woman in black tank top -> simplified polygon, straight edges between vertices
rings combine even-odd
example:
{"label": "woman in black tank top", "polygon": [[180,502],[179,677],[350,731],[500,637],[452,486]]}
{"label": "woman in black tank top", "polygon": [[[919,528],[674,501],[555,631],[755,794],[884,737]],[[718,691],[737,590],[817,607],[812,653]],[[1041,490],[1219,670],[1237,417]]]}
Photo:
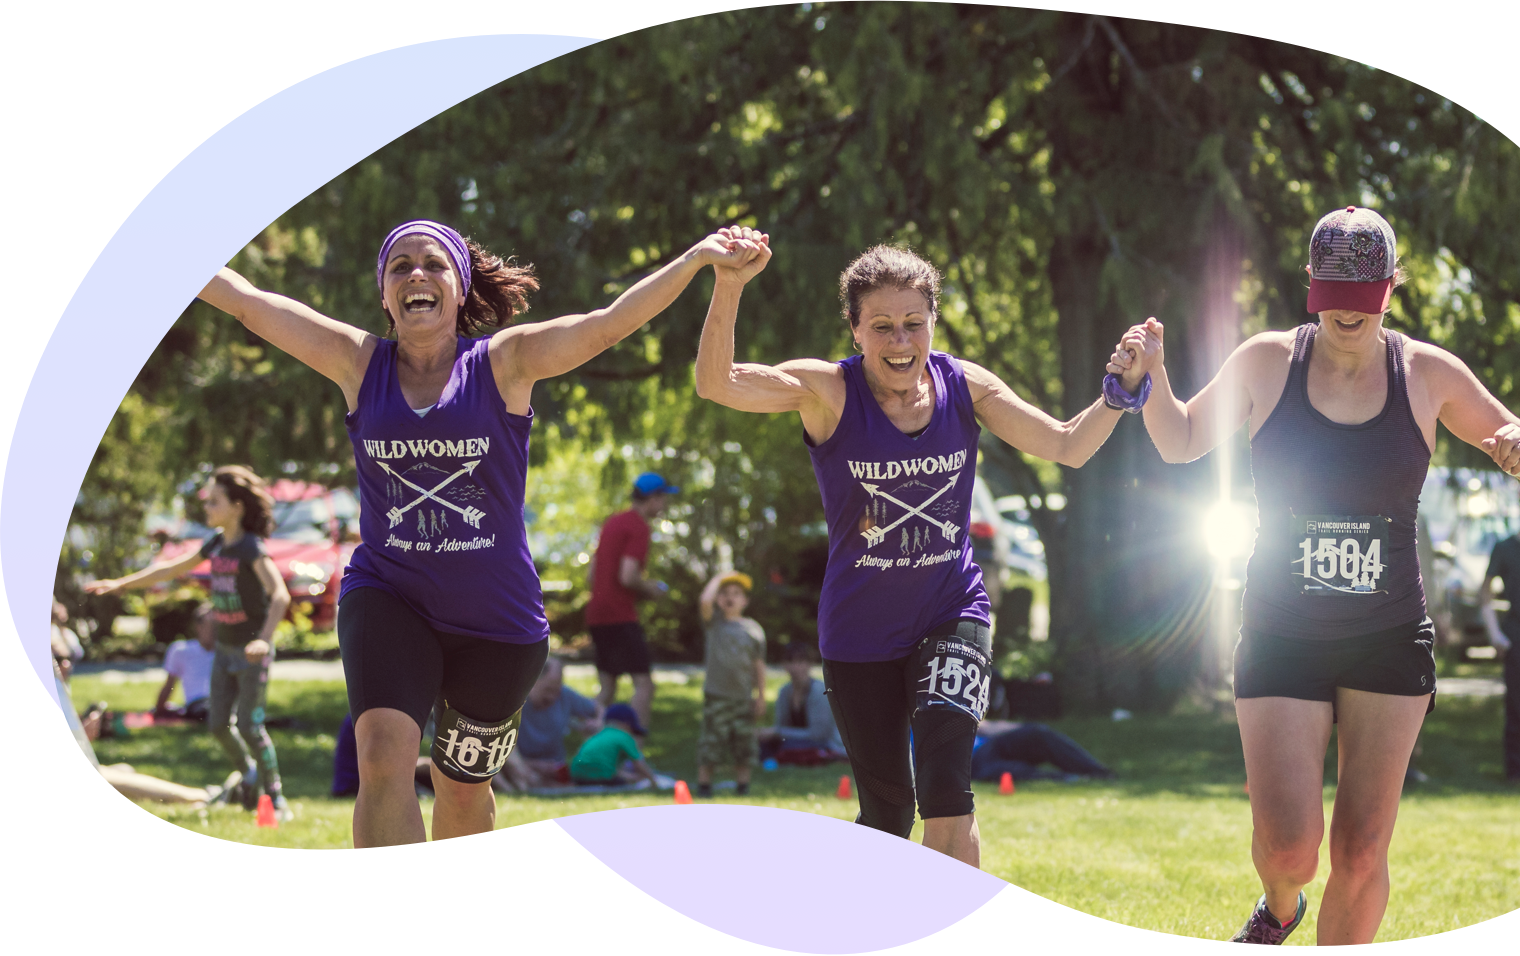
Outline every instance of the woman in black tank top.
{"label": "woman in black tank top", "polygon": [[1330,835],[1330,870],[1316,924],[1318,944],[1372,943],[1388,902],[1387,853],[1408,760],[1424,717],[1434,700],[1433,639],[1415,553],[1415,519],[1438,420],[1457,438],[1484,449],[1507,474],[1520,474],[1520,419],[1493,398],[1459,358],[1382,327],[1392,288],[1400,281],[1393,230],[1376,212],[1352,207],[1324,216],[1311,237],[1309,309],[1319,322],[1255,336],[1234,351],[1214,379],[1185,405],[1174,396],[1164,370],[1163,327],[1153,318],[1126,333],[1108,368],[1116,374],[1138,367],[1152,374],[1155,395],[1143,409],[1148,433],[1167,462],[1189,462],[1210,451],[1248,420],[1260,528],[1248,568],[1235,666],[1235,693],[1253,815],[1252,857],[1266,891],[1234,941],[1278,944],[1301,923],[1306,905],[1302,890],[1314,877],[1323,836],[1322,767],[1333,722],[1338,724],[1339,768]]}

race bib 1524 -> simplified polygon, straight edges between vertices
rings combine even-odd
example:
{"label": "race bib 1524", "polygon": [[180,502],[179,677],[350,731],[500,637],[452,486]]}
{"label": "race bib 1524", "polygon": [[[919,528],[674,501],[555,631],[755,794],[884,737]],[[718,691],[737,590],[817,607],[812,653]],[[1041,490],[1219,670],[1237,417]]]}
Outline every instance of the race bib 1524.
{"label": "race bib 1524", "polygon": [[1291,518],[1297,546],[1290,573],[1302,579],[1302,593],[1314,595],[1369,595],[1386,592],[1384,585],[1388,571],[1390,519],[1380,516],[1305,515]]}

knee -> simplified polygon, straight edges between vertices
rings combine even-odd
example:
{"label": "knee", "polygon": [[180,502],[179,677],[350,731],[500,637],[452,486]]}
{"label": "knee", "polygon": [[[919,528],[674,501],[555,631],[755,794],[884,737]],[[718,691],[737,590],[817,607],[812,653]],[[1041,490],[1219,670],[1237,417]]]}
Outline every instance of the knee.
{"label": "knee", "polygon": [[1301,877],[1305,883],[1311,880],[1318,867],[1320,834],[1302,832],[1293,834],[1262,832],[1259,828],[1256,833],[1256,854],[1258,863],[1266,872]]}
{"label": "knee", "polygon": [[1376,877],[1386,871],[1388,842],[1381,833],[1370,832],[1347,834],[1333,834],[1330,849],[1331,869],[1338,877],[1351,879],[1358,882]]}
{"label": "knee", "polygon": [[399,711],[378,708],[361,714],[355,725],[357,759],[361,775],[369,779],[384,776],[395,776],[408,779],[414,774],[420,740],[420,729],[410,717]]}

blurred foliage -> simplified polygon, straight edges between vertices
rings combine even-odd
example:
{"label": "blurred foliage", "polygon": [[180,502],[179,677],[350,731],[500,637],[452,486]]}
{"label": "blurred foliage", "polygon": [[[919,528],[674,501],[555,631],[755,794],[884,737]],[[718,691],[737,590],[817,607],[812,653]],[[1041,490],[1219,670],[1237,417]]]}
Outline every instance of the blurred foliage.
{"label": "blurred foliage", "polygon": [[[372,275],[377,240],[398,221],[423,216],[449,221],[496,252],[533,262],[544,284],[529,319],[594,309],[714,228],[737,221],[769,230],[777,254],[742,303],[738,347],[742,360],[772,362],[800,355],[843,358],[848,340],[836,304],[837,273],[875,241],[909,242],[946,273],[938,345],[992,369],[1032,402],[1064,418],[1096,397],[1104,360],[1125,327],[1153,313],[1167,323],[1171,377],[1183,395],[1200,388],[1243,334],[1303,322],[1307,234],[1323,212],[1348,204],[1377,206],[1396,228],[1411,281],[1399,290],[1388,324],[1454,350],[1503,401],[1513,400],[1520,347],[1520,262],[1507,226],[1520,193],[1515,146],[1456,103],[1351,60],[1261,39],[1138,20],[950,4],[878,3],[777,6],[697,17],[606,41],[540,66],[461,103],[369,156],[281,216],[231,263],[258,285],[291,295],[340,320],[384,332]],[[671,583],[671,597],[647,613],[662,654],[689,658],[699,651],[694,599],[706,574],[728,559],[761,581],[752,610],[776,637],[815,638],[813,607],[822,573],[821,506],[795,418],[738,414],[694,398],[690,375],[710,280],[705,276],[660,318],[583,368],[537,387],[528,507],[543,577],[570,585],[547,595],[557,634],[574,643],[594,528],[624,502],[630,476],[654,468],[684,487],[656,543],[651,573]],[[1068,703],[1080,709],[1164,710],[1193,687],[1208,619],[1209,568],[1194,528],[1215,480],[1210,464],[1165,467],[1131,419],[1080,472],[1030,460],[988,436],[981,469],[997,494],[1065,492],[1068,508],[1033,512],[1050,561],[1051,639]],[[186,310],[132,386],[84,484],[61,569],[113,575],[144,557],[134,537],[144,507],[205,463],[247,462],[264,472],[352,481],[339,390],[199,302]],[[1244,439],[1222,447],[1245,482]],[[1439,454],[1458,464],[1478,459],[1444,441]]]}

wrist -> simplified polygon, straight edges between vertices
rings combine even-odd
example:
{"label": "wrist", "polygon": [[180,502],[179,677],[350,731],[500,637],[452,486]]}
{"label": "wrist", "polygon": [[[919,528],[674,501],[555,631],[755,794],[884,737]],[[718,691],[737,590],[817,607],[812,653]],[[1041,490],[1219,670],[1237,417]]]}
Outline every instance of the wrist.
{"label": "wrist", "polygon": [[1110,372],[1103,380],[1102,395],[1106,406],[1113,409],[1129,412],[1137,412],[1143,407],[1151,392],[1151,378],[1148,372],[1133,387]]}

